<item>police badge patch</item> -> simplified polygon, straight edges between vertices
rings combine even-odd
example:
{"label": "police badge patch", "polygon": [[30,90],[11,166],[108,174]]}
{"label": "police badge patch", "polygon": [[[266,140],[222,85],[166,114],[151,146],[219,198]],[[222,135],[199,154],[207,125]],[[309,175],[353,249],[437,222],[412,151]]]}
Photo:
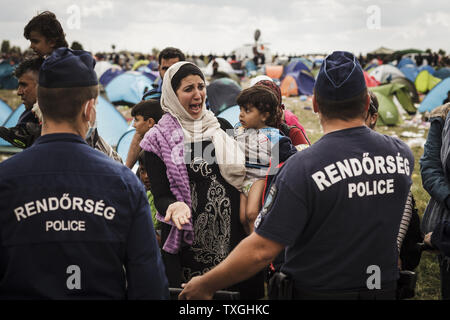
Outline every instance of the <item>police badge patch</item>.
{"label": "police badge patch", "polygon": [[275,184],[273,184],[270,189],[265,200],[263,207],[257,217],[253,226],[257,229],[260,224],[262,220],[271,208],[277,193],[277,188]]}

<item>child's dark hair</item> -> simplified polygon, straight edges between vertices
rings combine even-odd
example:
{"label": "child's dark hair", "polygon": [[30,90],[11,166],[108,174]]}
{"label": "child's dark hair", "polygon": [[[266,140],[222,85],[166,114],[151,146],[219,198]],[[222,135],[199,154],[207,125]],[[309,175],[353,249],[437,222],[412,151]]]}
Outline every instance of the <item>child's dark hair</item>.
{"label": "child's dark hair", "polygon": [[33,72],[39,75],[39,71],[44,60],[42,57],[33,57],[24,60],[17,66],[14,72],[15,78],[19,78],[23,75],[28,72]]}
{"label": "child's dark hair", "polygon": [[139,165],[145,168],[145,152],[146,151],[142,150],[141,151],[138,155],[137,162],[138,160]]}
{"label": "child's dark hair", "polygon": [[156,124],[161,118],[164,113],[162,109],[158,100],[154,99],[148,99],[150,100],[142,101],[140,102],[133,107],[131,111],[131,117],[135,117],[139,115],[143,117],[145,121],[152,117]]}
{"label": "child's dark hair", "polygon": [[280,120],[280,112],[278,112],[279,105],[279,101],[277,97],[273,92],[273,91],[263,86],[253,86],[243,90],[237,97],[237,104],[242,107],[252,106],[259,110],[260,113],[268,112],[269,116],[265,123],[268,126],[275,127],[279,124]]}
{"label": "child's dark hair", "polygon": [[137,170],[136,173],[136,174],[140,181],[140,179],[141,169],[146,170],[145,167],[145,152],[144,150],[140,150],[142,151],[138,154],[137,161],[139,165]]}
{"label": "child's dark hair", "polygon": [[69,46],[65,38],[65,34],[62,27],[60,23],[56,18],[55,14],[49,11],[44,11],[31,19],[25,27],[24,30],[24,37],[28,40],[30,39],[30,35],[32,31],[38,32],[47,39],[55,41],[55,49],[61,47],[69,47]]}

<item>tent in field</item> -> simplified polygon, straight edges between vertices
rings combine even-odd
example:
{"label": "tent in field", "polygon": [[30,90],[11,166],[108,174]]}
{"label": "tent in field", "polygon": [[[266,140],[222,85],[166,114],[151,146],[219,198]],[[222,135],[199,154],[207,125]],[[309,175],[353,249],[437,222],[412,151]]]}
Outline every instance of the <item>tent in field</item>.
{"label": "tent in field", "polygon": [[[314,87],[315,81],[314,76],[308,71],[303,70],[287,74],[281,82],[280,88],[282,91],[282,95],[288,96],[293,95],[297,96],[298,95],[312,95]],[[295,93],[294,88],[296,87],[292,85],[292,79],[289,78],[292,77],[296,83],[297,89]],[[287,86],[289,89],[286,94],[283,94],[283,91]]]}
{"label": "tent in field", "polygon": [[280,88],[282,96],[290,97],[291,96],[297,96],[299,95],[298,91],[299,92],[296,80],[295,80],[294,76],[290,75],[286,75],[288,76],[285,76],[281,83]]}
{"label": "tent in field", "polygon": [[228,74],[232,74],[234,73],[234,69],[232,68],[231,64],[226,61],[225,59],[221,58],[216,58],[210,62],[203,71],[204,71],[205,76],[212,76],[213,74],[213,65],[214,61],[218,63],[218,71],[224,72]]}
{"label": "tent in field", "polygon": [[270,77],[272,79],[279,79],[282,77],[283,73],[283,66],[281,65],[266,65],[266,75]]}
{"label": "tent in field", "polygon": [[99,95],[98,102],[96,112],[97,125],[100,136],[109,144],[114,147],[116,146],[120,138],[124,132],[128,130],[128,125],[126,120],[120,112],[110,103],[106,99]]}
{"label": "tent in field", "polygon": [[106,61],[97,61],[94,69],[97,75],[97,78],[100,79],[103,74],[108,70],[112,68],[112,64],[110,62]]}
{"label": "tent in field", "polygon": [[364,70],[370,73],[370,71],[371,71],[377,67],[379,66],[379,64],[374,62],[370,62],[372,63],[368,63],[364,68]]}
{"label": "tent in field", "polygon": [[422,70],[417,76],[415,80],[415,84],[416,88],[419,93],[426,93],[435,87],[441,80],[442,79],[437,78],[430,74],[431,73],[427,70]]}
{"label": "tent in field", "polygon": [[419,72],[418,68],[414,65],[406,65],[402,67],[401,66],[400,70],[405,76],[408,79],[413,82],[414,82]]}
{"label": "tent in field", "polygon": [[405,75],[397,68],[391,65],[381,65],[369,71],[369,75],[373,76],[375,79],[381,83],[389,82],[393,79],[400,77],[405,77]]}
{"label": "tent in field", "polygon": [[418,103],[420,102],[418,93],[416,88],[413,82],[406,78],[396,78],[392,80],[391,83],[399,83],[404,85],[408,91],[412,102],[414,103]]}
{"label": "tent in field", "polygon": [[379,114],[377,123],[380,125],[385,125],[392,126],[398,124],[400,117],[399,113],[395,104],[391,99],[378,92],[373,92],[377,97],[379,104],[378,114]]}
{"label": "tent in field", "polygon": [[99,82],[105,87],[116,77],[126,72],[119,67],[115,66],[110,68],[104,72],[102,74],[99,78]]}
{"label": "tent in field", "polygon": [[426,95],[419,108],[419,112],[430,111],[439,106],[443,104],[443,101],[447,98],[447,94],[450,89],[450,78],[446,78],[440,82]]}
{"label": "tent in field", "polygon": [[367,87],[375,87],[381,84],[380,83],[380,82],[376,80],[373,76],[371,76],[365,71],[363,71],[364,76]]}
{"label": "tent in field", "polygon": [[206,90],[210,109],[216,115],[230,107],[236,105],[236,98],[241,91],[241,87],[233,80],[229,78],[219,78],[221,79],[214,80],[211,84],[207,86]]}
{"label": "tent in field", "polygon": [[[2,125],[8,128],[16,126],[21,114],[25,111],[25,106],[22,104],[14,110],[5,121]],[[9,148],[14,148],[10,143],[1,138],[0,139],[0,148],[3,149],[6,147]]]}
{"label": "tent in field", "polygon": [[135,71],[142,67],[147,67],[150,62],[149,60],[145,59],[141,60],[139,60],[135,62],[131,70],[134,71]]}
{"label": "tent in field", "polygon": [[[205,68],[207,66],[203,60],[199,58],[195,57],[189,57],[191,58],[186,58],[186,61],[192,62],[200,68]],[[158,66],[159,65],[156,65],[156,69],[152,69],[154,70],[157,70]]]}
{"label": "tent in field", "polygon": [[239,123],[239,119],[240,107],[238,105],[230,107],[217,115],[217,116],[226,120],[234,127],[235,125]]}
{"label": "tent in field", "polygon": [[25,111],[25,107],[24,104],[21,104],[13,111],[12,112],[3,124],[2,126],[9,127],[14,127],[17,123],[19,119],[21,114]]}
{"label": "tent in field", "polygon": [[436,74],[435,73],[435,69],[429,65],[425,65],[418,68],[419,73],[424,70],[426,70],[432,75]]}
{"label": "tent in field", "polygon": [[6,103],[4,101],[0,100],[0,125],[3,124],[12,112],[13,111],[11,107]]}
{"label": "tent in field", "polygon": [[397,65],[397,68],[401,69],[404,66],[409,65],[416,66],[416,63],[411,59],[407,57],[403,58],[402,58]]}
{"label": "tent in field", "polygon": [[6,60],[1,63],[0,64],[0,89],[8,89],[6,90],[16,89],[18,86],[18,81],[16,77],[15,79],[14,73],[15,67],[10,64],[9,61]]}
{"label": "tent in field", "polygon": [[[284,69],[284,73],[281,81],[280,88],[283,96],[312,95],[315,82],[315,79],[309,68],[299,59],[291,61]],[[295,85],[292,80],[292,79],[294,79]]]}
{"label": "tent in field", "polygon": [[448,67],[444,67],[446,68],[442,68],[436,71],[434,75],[436,77],[442,79],[442,80],[447,78],[450,77],[450,68]]}
{"label": "tent in field", "polygon": [[245,69],[248,75],[249,74],[257,71],[257,68],[253,60],[249,59],[245,62],[244,67],[245,65]]}
{"label": "tent in field", "polygon": [[284,75],[286,75],[292,73],[296,73],[303,70],[307,72],[310,72],[310,69],[299,59],[293,59],[284,69]]}
{"label": "tent in field", "polygon": [[298,58],[292,59],[295,60],[297,59],[307,66],[307,67],[310,71],[313,67],[314,63],[310,60],[307,58],[302,57]]}
{"label": "tent in field", "polygon": [[380,47],[369,53],[367,54],[376,55],[389,55],[394,53],[394,50],[384,47]]}
{"label": "tent in field", "polygon": [[122,135],[119,139],[117,145],[117,149],[116,147],[117,152],[124,162],[126,160],[131,142],[136,130],[134,128],[130,128],[132,129],[129,129],[125,132]]}
{"label": "tent in field", "polygon": [[117,76],[108,83],[105,88],[106,94],[108,98],[113,104],[118,105],[122,104],[131,106],[137,103],[142,100],[144,93],[153,88],[153,83],[154,79],[152,80],[147,76],[142,73],[133,71],[128,71]]}
{"label": "tent in field", "polygon": [[377,87],[371,88],[371,91],[375,93],[379,93],[393,101],[394,96],[395,96],[403,109],[409,114],[415,114],[417,110],[414,105],[412,101],[410,96],[409,91],[406,86],[400,83],[392,83],[388,84],[385,84]]}
{"label": "tent in field", "polygon": [[[126,120],[122,115],[114,106],[101,96],[99,96],[96,111],[97,126],[100,136],[109,144],[114,147],[117,145],[119,139],[125,131],[127,131],[129,127]],[[20,115],[25,111],[25,107],[23,104],[13,111],[3,125],[7,127],[12,127],[16,125]],[[7,142],[0,138],[0,147],[13,147]]]}

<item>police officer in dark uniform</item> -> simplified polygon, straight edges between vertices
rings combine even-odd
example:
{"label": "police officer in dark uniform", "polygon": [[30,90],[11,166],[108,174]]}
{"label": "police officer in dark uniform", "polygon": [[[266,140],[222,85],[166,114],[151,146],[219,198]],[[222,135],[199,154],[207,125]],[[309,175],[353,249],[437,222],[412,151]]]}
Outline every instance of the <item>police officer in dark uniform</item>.
{"label": "police officer in dark uniform", "polygon": [[38,99],[44,118],[41,137],[29,148],[0,164],[0,299],[169,299],[168,284],[151,220],[150,209],[143,186],[137,178],[129,169],[89,146],[84,139],[92,129],[95,118],[95,105],[98,93],[98,83],[94,68],[95,62],[89,52],[60,48],[44,61],[39,74]]}
{"label": "police officer in dark uniform", "polygon": [[362,68],[355,57],[350,52],[334,52],[326,58],[322,65],[315,86],[314,109],[318,114],[325,135],[309,148],[294,155],[282,167],[272,183],[262,209],[255,223],[255,232],[241,242],[226,260],[205,275],[193,278],[185,287],[179,298],[184,299],[211,299],[213,292],[246,278],[267,265],[285,248],[285,261],[280,270],[286,277],[279,282],[284,284],[282,297],[297,299],[395,299],[396,282],[399,276],[397,265],[398,255],[396,240],[403,210],[410,187],[414,161],[413,156],[408,146],[398,139],[380,134],[364,126],[370,99],[368,95]]}

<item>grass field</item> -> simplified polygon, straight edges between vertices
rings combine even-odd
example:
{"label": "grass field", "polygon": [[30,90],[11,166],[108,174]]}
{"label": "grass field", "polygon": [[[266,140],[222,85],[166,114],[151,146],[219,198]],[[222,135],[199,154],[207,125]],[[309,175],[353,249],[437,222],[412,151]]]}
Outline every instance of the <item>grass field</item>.
{"label": "grass field", "polygon": [[[418,280],[415,299],[424,300],[433,300],[440,299],[440,287],[438,263],[435,254],[425,252],[422,256],[421,262],[416,271],[418,272]],[[323,135],[320,126],[317,115],[312,112],[312,104],[310,100],[302,101],[297,97],[283,99],[284,104],[298,116],[301,124],[305,127],[308,136],[312,143],[316,141]],[[419,160],[423,152],[423,147],[412,147],[415,159],[415,165],[412,177],[413,181],[412,191],[419,211],[419,215],[422,215],[429,199],[428,193],[423,188],[419,168]],[[413,125],[408,127],[406,121],[403,125],[394,127],[378,126],[377,131],[390,135],[396,135],[407,142],[408,138],[402,138],[402,132],[406,131],[419,134],[426,138],[427,134],[427,130]],[[14,91],[10,90],[0,90],[0,98],[14,108],[20,105],[21,101]],[[8,156],[0,155],[0,162]],[[411,118],[410,115],[407,119]]]}

